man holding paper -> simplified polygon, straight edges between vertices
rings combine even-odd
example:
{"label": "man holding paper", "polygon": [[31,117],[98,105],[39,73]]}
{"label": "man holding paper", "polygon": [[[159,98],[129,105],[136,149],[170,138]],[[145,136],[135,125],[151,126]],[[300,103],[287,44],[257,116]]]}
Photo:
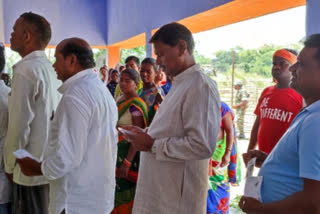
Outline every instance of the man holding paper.
{"label": "man holding paper", "polygon": [[294,119],[289,128],[269,155],[260,151],[252,150],[244,155],[245,162],[256,156],[257,160],[257,166],[262,164],[259,176],[263,177],[261,191],[262,203],[253,198],[243,196],[239,203],[240,208],[246,213],[269,214],[269,213],[276,214],[288,213],[293,214],[312,214],[320,213],[320,200],[319,196],[320,188],[320,137],[319,133],[320,121],[320,34],[316,34],[309,37],[305,42],[305,46],[299,54],[297,63],[289,67],[292,75],[290,86],[302,95],[305,100],[307,105]]}
{"label": "man holding paper", "polygon": [[161,27],[153,36],[150,41],[154,46],[157,57],[157,64],[165,66],[165,73],[174,78],[172,88],[160,106],[147,133],[133,127],[123,127],[136,133],[134,134],[124,134],[136,149],[141,151],[139,174],[133,212],[135,214],[164,213],[178,213],[191,214],[206,213],[206,202],[208,187],[208,162],[214,151],[221,120],[220,105],[220,99],[216,84],[202,72],[200,67],[195,61],[193,56],[194,42],[191,32],[183,25],[176,23],[171,23]]}
{"label": "man holding paper", "polygon": [[41,160],[43,156],[43,150],[47,143],[50,125],[50,120],[54,115],[57,106],[61,96],[58,94],[57,89],[61,83],[57,79],[51,63],[48,59],[44,51],[51,38],[51,29],[50,25],[46,19],[40,15],[29,12],[21,15],[14,24],[10,39],[11,49],[19,54],[23,58],[13,66],[13,70],[12,89],[8,97],[8,109],[9,115],[8,130],[4,148],[4,158],[5,170],[9,178],[13,180],[13,214],[44,214],[48,213],[48,197],[49,191],[48,180],[43,176],[27,177],[22,173],[13,153],[18,149],[24,149]]}
{"label": "man holding paper", "polygon": [[62,85],[58,90],[63,96],[58,106],[53,122],[48,145],[46,149],[43,161],[40,163],[30,158],[17,159],[23,173],[29,176],[44,175],[50,182],[50,193],[49,214],[74,213],[83,213],[106,214],[112,211],[114,204],[115,178],[115,172],[117,149],[117,135],[116,124],[118,119],[117,108],[113,98],[104,84],[94,72],[93,69],[95,65],[91,48],[87,42],[78,38],[71,38],[61,41],[56,49],[55,57],[56,61],[53,65],[57,73],[59,79],[63,81]]}

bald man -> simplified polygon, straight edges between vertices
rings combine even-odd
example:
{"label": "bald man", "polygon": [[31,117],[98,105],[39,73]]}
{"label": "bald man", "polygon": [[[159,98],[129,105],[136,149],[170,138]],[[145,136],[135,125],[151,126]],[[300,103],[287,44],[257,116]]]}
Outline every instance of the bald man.
{"label": "bald man", "polygon": [[116,125],[118,117],[116,103],[106,87],[93,70],[95,64],[92,51],[88,43],[81,39],[77,38],[71,38],[62,41],[57,47],[55,55],[56,61],[53,66],[56,71],[58,79],[62,80],[63,84],[58,90],[63,96],[58,106],[56,114],[53,121],[48,147],[46,149],[43,162],[39,163],[29,158],[17,159],[23,173],[28,176],[32,176],[43,175],[50,180],[50,195],[49,210],[50,214],[71,213],[83,213],[106,214],[112,211],[114,204],[115,176],[115,171],[117,148],[117,134]]}

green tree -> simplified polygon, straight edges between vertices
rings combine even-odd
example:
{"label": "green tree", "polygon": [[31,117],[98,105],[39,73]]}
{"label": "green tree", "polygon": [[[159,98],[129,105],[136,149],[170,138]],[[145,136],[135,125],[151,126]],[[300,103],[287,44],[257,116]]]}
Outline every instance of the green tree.
{"label": "green tree", "polygon": [[193,54],[196,62],[201,65],[210,65],[212,64],[212,60],[209,58],[199,54],[197,50],[195,50]]}
{"label": "green tree", "polygon": [[142,46],[137,47],[130,49],[121,49],[120,54],[120,62],[123,64],[125,64],[125,59],[129,56],[133,55],[139,58],[140,59],[140,63],[146,56],[146,46],[144,45]]}

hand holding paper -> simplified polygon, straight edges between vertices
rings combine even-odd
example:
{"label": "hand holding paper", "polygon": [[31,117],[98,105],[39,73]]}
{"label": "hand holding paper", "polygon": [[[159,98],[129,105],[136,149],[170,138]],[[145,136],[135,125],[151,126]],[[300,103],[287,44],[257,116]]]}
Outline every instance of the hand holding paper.
{"label": "hand holding paper", "polygon": [[39,160],[27,151],[23,149],[20,149],[16,151],[15,150],[14,154],[17,159],[16,160],[20,167],[23,174],[24,174],[27,176],[38,176],[42,175],[41,166],[41,164]]}
{"label": "hand holding paper", "polygon": [[17,159],[22,159],[28,157],[32,159],[38,161],[36,162],[40,162],[40,160],[39,159],[35,157],[26,150],[24,149],[19,149],[14,152],[13,153]]}
{"label": "hand holding paper", "polygon": [[129,141],[134,148],[138,151],[151,151],[151,148],[155,140],[142,129],[138,127],[134,126],[125,126],[123,127],[118,127],[119,131],[124,134],[125,139]]}

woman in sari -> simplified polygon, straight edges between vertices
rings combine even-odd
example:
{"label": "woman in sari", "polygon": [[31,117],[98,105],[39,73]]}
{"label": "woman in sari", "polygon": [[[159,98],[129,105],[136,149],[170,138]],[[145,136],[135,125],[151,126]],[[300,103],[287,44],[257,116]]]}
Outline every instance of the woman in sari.
{"label": "woman in sari", "polygon": [[[139,165],[139,153],[131,146],[129,142],[124,139],[123,135],[119,133],[118,151],[116,169],[116,182],[115,203],[115,207],[112,213],[115,214],[127,214],[132,213],[133,203],[136,187]],[[121,127],[122,126],[133,125],[142,128],[146,128],[148,118],[147,111],[147,107],[143,100],[137,95],[136,90],[139,83],[139,76],[138,72],[132,69],[126,69],[121,73],[120,80],[120,87],[123,94],[118,98],[117,102],[119,118],[117,126]]]}
{"label": "woman in sari", "polygon": [[240,159],[237,154],[236,135],[234,123],[234,114],[226,103],[221,102],[221,124],[215,151],[212,157],[209,161],[209,187],[207,201],[207,214],[229,214],[229,208],[230,188],[229,183],[234,184],[238,184],[241,178],[240,165]]}
{"label": "woman in sari", "polygon": [[139,96],[144,100],[148,107],[148,125],[150,125],[159,105],[162,101],[164,96],[165,96],[163,91],[159,85],[158,87],[155,83],[155,79],[158,71],[155,59],[151,58],[146,58],[142,61],[141,66],[140,74],[143,84],[143,88],[139,90]]}

